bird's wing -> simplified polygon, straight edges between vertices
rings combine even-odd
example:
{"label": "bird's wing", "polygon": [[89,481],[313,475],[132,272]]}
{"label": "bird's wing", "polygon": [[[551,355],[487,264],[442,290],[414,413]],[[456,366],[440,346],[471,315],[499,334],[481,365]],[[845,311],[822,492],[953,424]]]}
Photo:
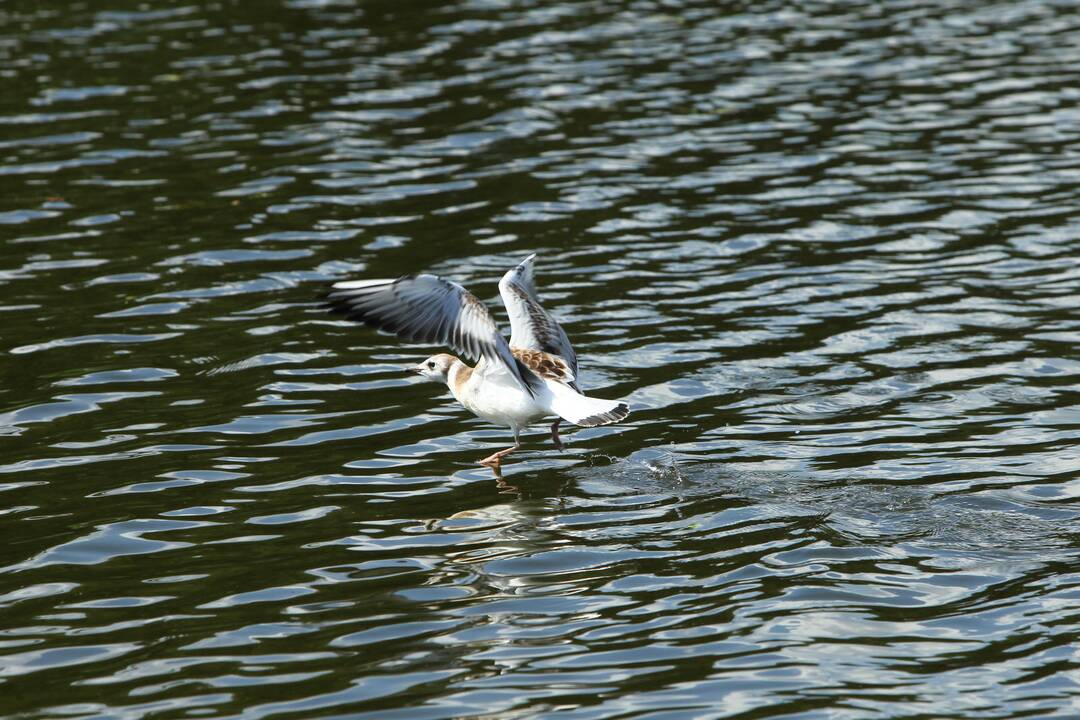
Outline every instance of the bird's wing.
{"label": "bird's wing", "polygon": [[500,291],[510,319],[512,331],[510,342],[511,347],[529,350],[538,350],[557,356],[565,361],[573,375],[577,377],[578,367],[576,354],[565,332],[559,324],[539,303],[533,279],[533,265],[535,254],[528,257],[516,267],[505,274],[499,284]]}
{"label": "bird's wing", "polygon": [[326,298],[328,308],[353,320],[393,333],[402,338],[411,341],[446,345],[475,360],[483,358],[505,368],[514,379],[532,396],[543,382],[516,359],[487,309],[478,299],[459,284],[428,274],[421,274],[397,279],[365,280],[335,283]]}

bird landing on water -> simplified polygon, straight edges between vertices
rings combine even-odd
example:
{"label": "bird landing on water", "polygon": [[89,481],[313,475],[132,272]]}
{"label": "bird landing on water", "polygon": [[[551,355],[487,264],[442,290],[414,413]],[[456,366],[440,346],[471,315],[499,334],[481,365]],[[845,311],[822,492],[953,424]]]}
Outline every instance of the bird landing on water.
{"label": "bird landing on water", "polygon": [[533,254],[503,276],[498,287],[511,322],[511,337],[508,344],[486,307],[461,285],[430,274],[404,276],[396,280],[364,280],[335,283],[327,298],[329,308],[351,319],[395,334],[406,340],[446,345],[477,362],[474,367],[452,354],[435,354],[410,370],[429,380],[445,383],[455,398],[467,409],[487,421],[512,428],[515,444],[478,462],[499,469],[502,458],[521,447],[519,432],[542,418],[556,416],[550,430],[556,447],[563,448],[557,431],[562,420],[587,428],[622,421],[629,413],[629,407],[622,402],[584,396],[577,383],[578,365],[575,351],[561,326],[539,303],[533,279]]}

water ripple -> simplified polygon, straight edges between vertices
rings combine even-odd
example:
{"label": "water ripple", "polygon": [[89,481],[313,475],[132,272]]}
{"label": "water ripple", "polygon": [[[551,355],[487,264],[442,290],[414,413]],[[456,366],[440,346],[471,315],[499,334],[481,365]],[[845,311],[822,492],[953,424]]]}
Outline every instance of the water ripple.
{"label": "water ripple", "polygon": [[[535,717],[1071,717],[1080,713],[1075,657],[1078,518],[1077,202],[1076,15],[1059,2],[760,3],[751,8],[701,3],[453,3],[420,14],[392,4],[291,0],[278,4],[154,8],[11,6],[0,34],[2,157],[0,306],[6,365],[0,396],[0,514],[11,531],[0,566],[0,710],[11,717]],[[505,268],[537,251],[540,294],[576,342],[588,391],[629,401],[634,413],[620,426],[567,430],[562,454],[538,425],[501,479],[473,463],[511,439],[400,372],[430,351],[324,315],[316,298],[331,280],[437,271],[492,301]]]}

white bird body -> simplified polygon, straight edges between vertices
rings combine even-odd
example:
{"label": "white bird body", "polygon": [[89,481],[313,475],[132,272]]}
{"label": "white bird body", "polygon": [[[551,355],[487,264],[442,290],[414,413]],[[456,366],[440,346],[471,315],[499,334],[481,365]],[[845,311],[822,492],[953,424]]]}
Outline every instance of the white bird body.
{"label": "white bird body", "polygon": [[552,413],[550,409],[550,390],[546,387],[533,398],[506,372],[493,367],[482,358],[474,369],[458,359],[451,368],[447,383],[452,394],[464,407],[479,417],[495,424],[517,428],[523,428]]}
{"label": "white bird body", "polygon": [[462,286],[432,275],[405,276],[396,280],[366,280],[337,283],[328,297],[330,307],[354,319],[397,334],[407,339],[444,343],[477,359],[475,368],[449,354],[434,355],[412,370],[430,380],[446,383],[455,399],[478,417],[513,429],[515,447],[497,452],[480,462],[498,467],[503,456],[520,447],[519,431],[543,417],[556,416],[551,435],[560,448],[558,429],[560,418],[581,426],[604,425],[624,419],[630,410],[625,403],[584,396],[577,384],[577,356],[562,327],[539,305],[532,275],[533,255],[505,274],[498,285],[513,328],[508,344],[484,306]]}

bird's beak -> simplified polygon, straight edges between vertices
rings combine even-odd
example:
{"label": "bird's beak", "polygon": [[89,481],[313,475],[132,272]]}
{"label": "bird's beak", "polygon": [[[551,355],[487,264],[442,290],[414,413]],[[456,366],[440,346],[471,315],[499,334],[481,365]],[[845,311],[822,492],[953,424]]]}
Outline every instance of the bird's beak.
{"label": "bird's beak", "polygon": [[412,366],[406,369],[407,374],[408,373],[419,374],[421,373],[421,368],[416,366]]}

